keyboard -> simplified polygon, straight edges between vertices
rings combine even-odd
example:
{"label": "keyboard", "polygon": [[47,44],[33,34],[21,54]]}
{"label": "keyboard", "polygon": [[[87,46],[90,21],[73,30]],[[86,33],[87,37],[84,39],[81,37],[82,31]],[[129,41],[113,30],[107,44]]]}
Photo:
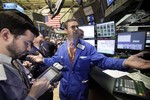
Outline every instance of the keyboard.
{"label": "keyboard", "polygon": [[[149,92],[145,86],[143,82],[139,81],[137,81],[130,79],[119,78],[115,80],[114,88],[113,92],[115,93],[127,95],[135,97],[142,98],[146,100],[150,100]],[[140,100],[142,100],[141,98]]]}

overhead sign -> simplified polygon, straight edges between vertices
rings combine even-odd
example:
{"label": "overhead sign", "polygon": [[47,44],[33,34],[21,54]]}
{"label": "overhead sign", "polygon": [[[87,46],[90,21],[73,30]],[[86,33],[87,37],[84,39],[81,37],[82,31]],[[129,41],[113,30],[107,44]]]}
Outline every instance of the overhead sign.
{"label": "overhead sign", "polygon": [[83,10],[86,16],[89,15],[93,14],[94,13],[92,8],[93,7],[89,6],[83,9]]}
{"label": "overhead sign", "polygon": [[16,3],[3,3],[3,7],[2,5],[3,9],[16,9],[17,5]]}
{"label": "overhead sign", "polygon": [[15,3],[3,3],[2,8],[5,10],[16,10],[20,12],[24,13],[24,9],[20,6]]}

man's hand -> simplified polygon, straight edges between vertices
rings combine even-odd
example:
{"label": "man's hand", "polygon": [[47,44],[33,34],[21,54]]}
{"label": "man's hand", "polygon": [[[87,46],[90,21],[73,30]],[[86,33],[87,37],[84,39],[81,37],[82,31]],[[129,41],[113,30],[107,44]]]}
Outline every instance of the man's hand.
{"label": "man's hand", "polygon": [[30,91],[28,95],[32,97],[37,99],[44,93],[49,89],[53,87],[50,85],[49,79],[48,81],[46,78],[40,78],[42,79],[37,79],[34,81]]}
{"label": "man's hand", "polygon": [[33,64],[28,61],[23,61],[23,66],[27,68],[28,69],[30,69],[32,65]]}
{"label": "man's hand", "polygon": [[140,53],[133,55],[126,59],[124,63],[124,66],[138,69],[145,69],[150,68],[150,60],[145,60],[141,58],[145,52],[140,52]]}
{"label": "man's hand", "polygon": [[26,56],[28,57],[34,61],[35,62],[39,63],[43,62],[43,57],[39,52],[38,55],[30,55]]}

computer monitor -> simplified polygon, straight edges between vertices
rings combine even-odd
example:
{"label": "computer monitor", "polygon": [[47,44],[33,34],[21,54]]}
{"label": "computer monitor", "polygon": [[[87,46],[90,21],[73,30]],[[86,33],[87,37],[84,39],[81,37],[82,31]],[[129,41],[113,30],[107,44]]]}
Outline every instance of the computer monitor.
{"label": "computer monitor", "polygon": [[82,38],[94,38],[95,34],[94,25],[91,25],[87,26],[79,26],[79,29],[82,29],[84,32],[84,37]]}
{"label": "computer monitor", "polygon": [[95,19],[93,14],[86,16],[87,21],[88,25],[95,25]]}
{"label": "computer monitor", "polygon": [[96,27],[97,37],[112,37],[116,35],[115,26],[115,22],[114,21],[111,21],[107,22],[96,24]]}
{"label": "computer monitor", "polygon": [[126,50],[128,51],[129,50],[141,51],[145,49],[146,36],[146,32],[142,31],[144,32],[139,32],[141,31],[137,32],[122,32],[118,33],[117,38],[117,49]]}
{"label": "computer monitor", "polygon": [[116,45],[115,40],[107,40],[103,39],[105,40],[97,40],[97,51],[104,54],[113,55],[115,54],[115,48],[116,46],[115,47],[115,43]]}
{"label": "computer monitor", "polygon": [[106,0],[107,2],[107,6],[108,6],[112,5],[115,0]]}
{"label": "computer monitor", "polygon": [[95,40],[94,39],[90,40],[92,39],[88,40],[83,40],[85,41],[91,44],[91,45],[95,46]]}
{"label": "computer monitor", "polygon": [[150,32],[147,32],[146,43],[146,44],[150,44]]}

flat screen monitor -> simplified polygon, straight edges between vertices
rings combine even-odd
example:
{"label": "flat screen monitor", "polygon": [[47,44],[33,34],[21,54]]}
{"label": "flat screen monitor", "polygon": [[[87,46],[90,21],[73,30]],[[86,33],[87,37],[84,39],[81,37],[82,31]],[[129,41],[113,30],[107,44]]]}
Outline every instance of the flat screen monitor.
{"label": "flat screen monitor", "polygon": [[109,6],[116,0],[106,0],[107,2],[107,6]]}
{"label": "flat screen monitor", "polygon": [[84,38],[94,38],[95,34],[94,25],[90,25],[88,26],[80,26],[79,29],[82,29],[84,32]]}
{"label": "flat screen monitor", "polygon": [[97,40],[97,51],[104,54],[114,55],[115,53],[115,46],[116,48],[115,44],[115,40]]}
{"label": "flat screen monitor", "polygon": [[84,0],[76,0],[76,2],[80,5],[82,5],[83,1]]}
{"label": "flat screen monitor", "polygon": [[83,40],[89,43],[94,46],[95,46],[95,40]]}
{"label": "flat screen monitor", "polygon": [[40,31],[41,34],[44,35],[46,28],[45,26],[41,26]]}
{"label": "flat screen monitor", "polygon": [[114,21],[111,21],[107,22],[96,24],[96,27],[97,37],[112,37],[116,35],[115,26],[115,22]]}
{"label": "flat screen monitor", "polygon": [[120,32],[122,33],[118,33],[117,38],[117,49],[128,50],[135,50],[140,51],[145,49],[146,36],[146,32]]}
{"label": "flat screen monitor", "polygon": [[51,17],[51,19],[52,19],[59,14],[60,11],[65,1],[66,0],[57,0],[57,2],[55,4],[55,8],[53,9],[55,9]]}
{"label": "flat screen monitor", "polygon": [[150,44],[150,32],[147,32],[146,44]]}

